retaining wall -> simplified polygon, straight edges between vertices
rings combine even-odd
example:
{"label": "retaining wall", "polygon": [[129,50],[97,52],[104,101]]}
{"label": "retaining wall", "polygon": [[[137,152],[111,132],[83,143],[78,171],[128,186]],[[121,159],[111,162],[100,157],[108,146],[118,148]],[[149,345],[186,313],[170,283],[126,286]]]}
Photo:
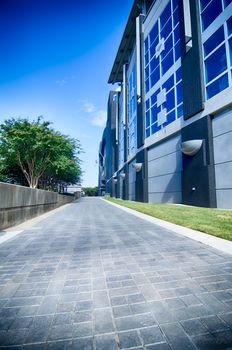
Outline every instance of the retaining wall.
{"label": "retaining wall", "polygon": [[63,205],[71,202],[74,200],[74,196],[61,195],[57,193],[36,189],[32,189],[27,187],[9,184],[0,182],[0,230],[20,223],[24,221],[44,213],[48,211]]}

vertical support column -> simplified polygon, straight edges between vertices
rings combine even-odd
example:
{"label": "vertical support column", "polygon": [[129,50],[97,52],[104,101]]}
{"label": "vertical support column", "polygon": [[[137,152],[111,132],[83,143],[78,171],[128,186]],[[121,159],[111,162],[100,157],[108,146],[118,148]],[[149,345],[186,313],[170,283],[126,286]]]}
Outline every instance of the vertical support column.
{"label": "vertical support column", "polygon": [[136,19],[136,79],[137,87],[136,85],[137,95],[137,147],[140,148],[144,143],[144,87],[144,48],[143,41],[142,24],[144,20],[145,16],[143,15],[139,15]]}

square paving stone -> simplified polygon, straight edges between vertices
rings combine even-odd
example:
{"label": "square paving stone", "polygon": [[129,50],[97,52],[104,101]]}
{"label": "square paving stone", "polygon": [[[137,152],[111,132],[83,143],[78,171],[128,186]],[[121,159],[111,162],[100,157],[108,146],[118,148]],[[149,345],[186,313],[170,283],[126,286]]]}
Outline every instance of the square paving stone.
{"label": "square paving stone", "polygon": [[148,314],[136,315],[119,318],[115,320],[116,326],[119,331],[134,329],[152,326],[157,324],[156,323],[156,322],[150,313],[146,313]]}
{"label": "square paving stone", "polygon": [[207,333],[208,333],[208,330],[199,319],[195,319],[191,320],[183,321],[181,323],[188,335],[192,336]]}
{"label": "square paving stone", "polygon": [[72,325],[68,324],[69,325],[62,324],[64,325],[59,325],[51,327],[49,331],[49,333],[48,340],[51,341],[53,340],[72,339]]}
{"label": "square paving stone", "polygon": [[88,338],[76,339],[73,340],[73,350],[93,350],[94,348],[93,342],[93,338],[91,337]]}
{"label": "square paving stone", "polygon": [[73,326],[73,338],[77,338],[81,337],[92,336],[93,334],[93,327],[92,322],[85,322],[81,323],[75,323]]}
{"label": "square paving stone", "polygon": [[73,322],[76,323],[92,321],[92,311],[84,311],[82,312],[75,312],[73,315]]}
{"label": "square paving stone", "polygon": [[53,323],[54,327],[55,325],[70,324],[72,323],[72,313],[59,313],[61,314],[55,314],[54,316]]}
{"label": "square paving stone", "polygon": [[136,347],[142,344],[137,332],[135,331],[128,331],[130,332],[126,332],[118,333],[119,341],[120,350],[121,349],[126,348],[131,348]]}
{"label": "square paving stone", "polygon": [[96,350],[117,350],[118,348],[116,340],[116,335],[114,334],[107,334],[109,335],[104,335],[96,336],[95,338]]}
{"label": "square paving stone", "polygon": [[25,329],[29,328],[32,323],[33,319],[33,317],[18,317],[20,318],[16,318],[10,327],[10,329],[22,329],[26,328]]}
{"label": "square paving stone", "polygon": [[150,327],[142,329],[139,331],[142,339],[143,339],[143,343],[146,345],[155,343],[164,342],[165,342],[165,340],[163,334],[159,328],[160,327]]}
{"label": "square paving stone", "polygon": [[129,306],[130,305],[123,305],[119,306],[113,307],[113,314],[115,318],[126,316],[128,316],[132,314],[131,310]]}
{"label": "square paving stone", "polygon": [[96,334],[101,333],[109,333],[113,331],[114,331],[114,327],[112,319],[111,309],[109,308],[107,309],[100,309],[95,310],[94,314],[95,332]]}

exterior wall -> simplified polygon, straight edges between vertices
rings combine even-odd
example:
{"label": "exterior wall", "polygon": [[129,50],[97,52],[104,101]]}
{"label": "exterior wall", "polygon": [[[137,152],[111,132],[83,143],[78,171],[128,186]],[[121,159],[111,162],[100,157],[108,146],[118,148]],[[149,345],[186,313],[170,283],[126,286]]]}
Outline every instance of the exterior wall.
{"label": "exterior wall", "polygon": [[182,157],[180,147],[180,135],[166,141],[148,150],[148,186],[149,202],[162,203],[168,202],[175,203],[182,203],[181,183]]}
{"label": "exterior wall", "polygon": [[215,171],[216,179],[216,191],[217,203],[218,207],[223,208],[232,208],[232,109],[221,114],[216,116],[213,120],[213,128],[214,150]]}
{"label": "exterior wall", "polygon": [[4,229],[11,226],[15,225],[53,209],[65,204],[73,201],[75,197],[71,196],[61,195],[57,193],[20,186],[3,183],[0,183],[0,230]]}

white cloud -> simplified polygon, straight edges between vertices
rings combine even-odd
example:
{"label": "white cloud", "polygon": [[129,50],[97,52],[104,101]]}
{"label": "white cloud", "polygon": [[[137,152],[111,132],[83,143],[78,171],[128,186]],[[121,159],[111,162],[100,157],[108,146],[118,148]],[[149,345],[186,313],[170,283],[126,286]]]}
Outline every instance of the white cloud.
{"label": "white cloud", "polygon": [[103,127],[105,126],[107,118],[107,112],[104,110],[100,110],[96,112],[93,117],[91,123],[96,126]]}
{"label": "white cloud", "polygon": [[57,79],[56,84],[60,86],[63,86],[68,82],[64,79],[60,80],[58,80]]}
{"label": "white cloud", "polygon": [[91,102],[87,100],[82,100],[80,101],[82,105],[82,110],[87,113],[93,113],[96,109],[95,105]]}

